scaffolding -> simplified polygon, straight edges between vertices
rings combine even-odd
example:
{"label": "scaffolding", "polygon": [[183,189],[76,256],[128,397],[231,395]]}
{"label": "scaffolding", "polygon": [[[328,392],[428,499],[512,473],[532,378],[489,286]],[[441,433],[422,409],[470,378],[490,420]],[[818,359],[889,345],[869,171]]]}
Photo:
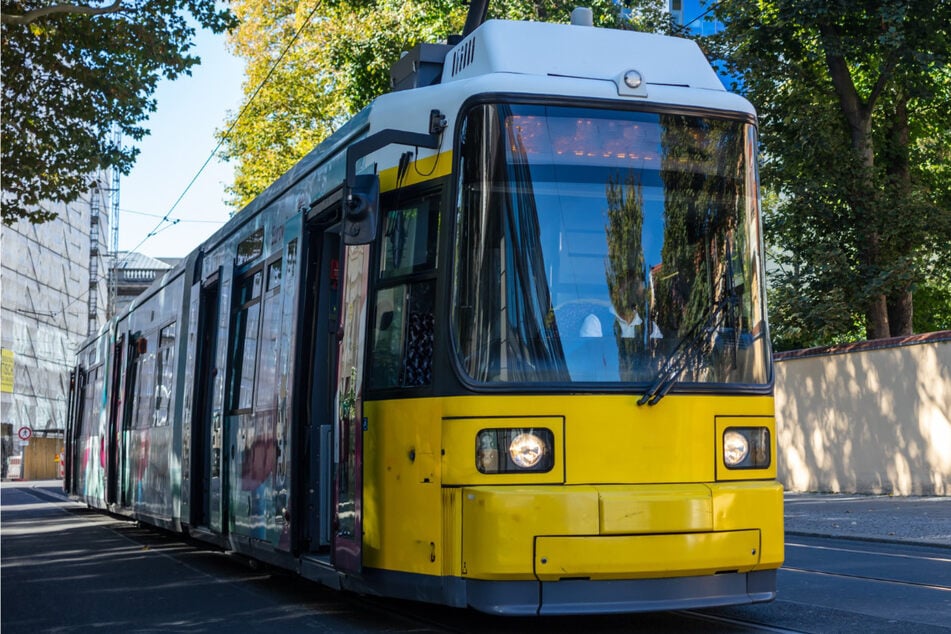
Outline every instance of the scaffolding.
{"label": "scaffolding", "polygon": [[[111,236],[110,254],[109,295],[107,306],[107,319],[112,318],[118,311],[118,281],[119,259],[119,221],[120,189],[120,170],[115,165],[112,170],[111,187],[111,212],[109,217]],[[113,134],[113,141],[117,149],[121,146],[121,133],[117,126]]]}
{"label": "scaffolding", "polygon": [[[23,220],[0,226],[0,238],[3,253],[0,280],[3,296],[0,312],[2,347],[12,369],[13,380],[0,394],[0,436],[11,438],[3,446],[3,455],[19,451],[15,434],[20,427],[29,426],[37,438],[64,429],[69,370],[74,365],[77,348],[89,332],[104,323],[108,290],[102,273],[106,267],[100,247],[108,238],[108,213],[100,187],[91,187],[80,200],[69,204],[47,204],[44,209],[56,214],[56,219],[39,225]],[[109,173],[102,173],[97,180],[107,186]],[[98,204],[99,218],[91,218]]]}
{"label": "scaffolding", "polygon": [[90,193],[90,226],[89,237],[90,241],[89,258],[89,286],[87,299],[88,311],[88,318],[87,337],[96,334],[98,327],[98,287],[99,277],[98,273],[99,255],[99,231],[102,190],[98,182],[94,181]]}

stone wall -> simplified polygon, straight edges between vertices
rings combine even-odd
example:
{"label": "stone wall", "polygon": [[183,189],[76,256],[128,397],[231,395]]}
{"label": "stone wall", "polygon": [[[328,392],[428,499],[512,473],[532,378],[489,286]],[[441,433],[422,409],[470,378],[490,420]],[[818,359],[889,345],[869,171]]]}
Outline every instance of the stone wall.
{"label": "stone wall", "polygon": [[776,354],[776,408],[779,455],[779,477],[788,490],[906,495],[951,495],[951,331]]}

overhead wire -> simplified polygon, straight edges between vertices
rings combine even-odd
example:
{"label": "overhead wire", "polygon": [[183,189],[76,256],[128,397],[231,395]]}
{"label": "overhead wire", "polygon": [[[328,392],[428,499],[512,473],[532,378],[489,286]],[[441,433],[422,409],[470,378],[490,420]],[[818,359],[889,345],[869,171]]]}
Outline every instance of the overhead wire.
{"label": "overhead wire", "polygon": [[[145,212],[124,208],[120,208],[120,211],[125,214],[129,214],[148,217],[158,218],[162,218],[163,214]],[[181,223],[213,224],[221,225],[227,221],[215,220],[179,219]]]}

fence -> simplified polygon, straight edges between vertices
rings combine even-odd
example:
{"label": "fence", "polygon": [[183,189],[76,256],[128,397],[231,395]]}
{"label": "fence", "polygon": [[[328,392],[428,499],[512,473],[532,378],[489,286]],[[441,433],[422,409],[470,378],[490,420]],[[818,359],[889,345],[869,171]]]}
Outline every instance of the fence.
{"label": "fence", "polygon": [[951,495],[951,331],[776,354],[776,403],[779,477],[788,490],[907,495]]}
{"label": "fence", "polygon": [[24,447],[22,465],[22,480],[40,480],[61,478],[60,467],[62,458],[63,438],[53,438],[33,437],[28,445]]}

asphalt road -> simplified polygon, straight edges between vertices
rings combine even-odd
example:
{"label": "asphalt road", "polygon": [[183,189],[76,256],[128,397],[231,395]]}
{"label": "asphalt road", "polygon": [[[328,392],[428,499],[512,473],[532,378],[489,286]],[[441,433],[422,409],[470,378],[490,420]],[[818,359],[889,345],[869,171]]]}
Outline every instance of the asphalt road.
{"label": "asphalt road", "polygon": [[0,624],[3,634],[43,632],[272,632],[276,631],[355,632],[491,632],[497,634],[532,632],[578,634],[582,632],[859,632],[866,634],[881,632],[951,632],[951,549],[944,546],[792,535],[787,539],[786,564],[779,574],[779,599],[769,604],[709,610],[638,615],[533,619],[503,619],[460,610],[411,603],[376,600],[335,592],[288,574],[251,568],[240,558],[198,547],[169,534],[85,509],[41,488],[5,483],[0,492]]}

